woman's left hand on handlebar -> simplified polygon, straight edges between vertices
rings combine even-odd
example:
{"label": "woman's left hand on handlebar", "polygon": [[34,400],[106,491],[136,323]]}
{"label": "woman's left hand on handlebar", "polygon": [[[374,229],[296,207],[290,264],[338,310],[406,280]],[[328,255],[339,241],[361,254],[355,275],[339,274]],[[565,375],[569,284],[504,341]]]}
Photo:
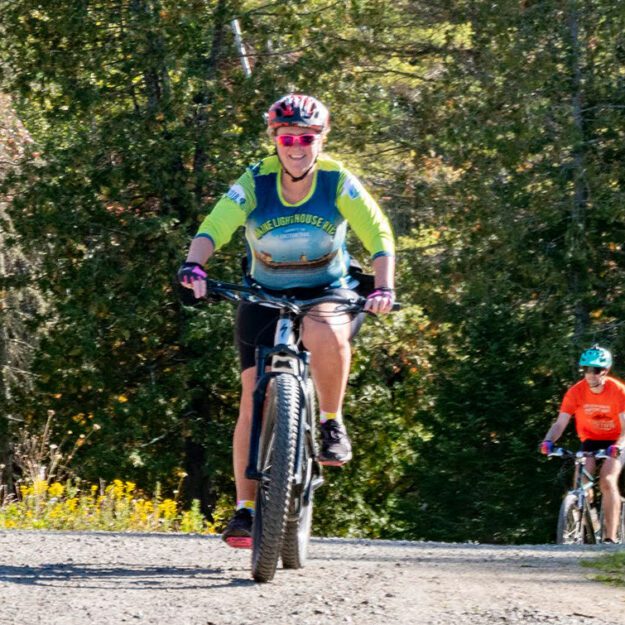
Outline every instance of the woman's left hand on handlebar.
{"label": "woman's left hand on handlebar", "polygon": [[364,308],[365,311],[374,314],[385,314],[391,312],[395,300],[394,289],[378,287],[373,292],[368,295]]}
{"label": "woman's left hand on handlebar", "polygon": [[619,458],[620,455],[622,451],[621,447],[613,444],[613,445],[608,446],[606,450],[606,455],[612,458]]}

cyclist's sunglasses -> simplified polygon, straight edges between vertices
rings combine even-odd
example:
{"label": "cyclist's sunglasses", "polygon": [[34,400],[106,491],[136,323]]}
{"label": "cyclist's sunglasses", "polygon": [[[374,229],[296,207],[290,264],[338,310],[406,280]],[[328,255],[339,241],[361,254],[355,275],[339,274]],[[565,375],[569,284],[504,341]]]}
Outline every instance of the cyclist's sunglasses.
{"label": "cyclist's sunglasses", "polygon": [[305,147],[312,145],[316,142],[320,135],[316,134],[306,134],[298,135],[286,134],[276,136],[278,144],[285,147],[290,147],[298,144]]}
{"label": "cyclist's sunglasses", "polygon": [[580,371],[584,373],[592,373],[596,375],[598,375],[606,371],[606,369],[601,367],[586,366],[582,366],[584,367],[581,367]]}

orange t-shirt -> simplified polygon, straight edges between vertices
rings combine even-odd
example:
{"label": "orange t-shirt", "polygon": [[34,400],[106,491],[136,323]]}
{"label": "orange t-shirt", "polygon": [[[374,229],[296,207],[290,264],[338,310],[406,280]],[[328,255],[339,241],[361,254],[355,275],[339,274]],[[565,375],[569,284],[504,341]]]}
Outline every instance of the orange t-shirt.
{"label": "orange t-shirt", "polygon": [[621,435],[621,428],[619,414],[625,411],[625,384],[614,378],[608,377],[601,393],[594,394],[584,379],[574,385],[566,392],[561,405],[560,411],[575,416],[577,433],[581,441],[590,440],[615,440]]}

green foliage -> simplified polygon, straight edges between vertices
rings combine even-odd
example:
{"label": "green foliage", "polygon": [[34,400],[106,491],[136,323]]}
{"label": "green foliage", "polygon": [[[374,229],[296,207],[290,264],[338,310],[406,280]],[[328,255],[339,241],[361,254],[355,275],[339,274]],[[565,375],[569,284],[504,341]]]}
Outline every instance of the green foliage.
{"label": "green foliage", "polygon": [[[421,302],[432,323],[439,326],[430,363],[435,374],[427,392],[434,398],[432,410],[418,419],[429,426],[431,438],[414,441],[418,460],[408,469],[412,477],[403,505],[415,537],[515,542],[551,539],[562,484],[556,483],[554,466],[545,468],[534,455],[537,444],[555,415],[565,386],[572,381],[580,347],[597,339],[618,351],[622,344],[620,283],[624,268],[616,233],[622,226],[622,175],[613,168],[609,135],[624,125],[613,117],[621,110],[604,101],[603,91],[616,77],[607,67],[618,60],[609,54],[596,55],[593,36],[605,41],[616,35],[604,20],[615,16],[609,3],[596,2],[598,13],[583,12],[574,4],[539,3],[520,12],[481,2],[472,4],[470,11],[462,4],[449,5],[448,20],[470,22],[470,55],[446,66],[446,80],[427,85],[412,124],[418,161],[417,180],[430,183],[420,187],[421,210],[416,232],[439,231],[430,244],[412,246],[410,265],[424,265],[426,278],[414,286],[414,297]],[[606,106],[610,116],[594,116]]]}
{"label": "green foliage", "polygon": [[403,490],[405,464],[414,461],[415,455],[410,446],[410,436],[421,434],[423,427],[416,417],[418,407],[425,406],[428,400],[422,393],[423,377],[419,367],[428,346],[414,330],[427,324],[418,307],[408,307],[385,320],[372,320],[363,327],[356,341],[345,409],[345,418],[354,446],[354,460],[339,471],[330,469],[324,473],[330,488],[319,489],[316,494],[318,512],[316,520],[318,530],[328,535],[381,537],[392,535],[401,535],[406,526],[398,515],[399,495]]}
{"label": "green foliage", "polygon": [[[54,409],[59,433],[97,423],[103,428],[75,454],[75,471],[87,481],[131,476],[143,489],[173,491],[183,471],[186,503],[200,499],[202,513],[221,515],[219,498],[233,494],[229,441],[237,413],[238,369],[231,341],[233,311],[225,304],[204,308],[182,301],[172,277],[202,216],[246,165],[267,154],[261,114],[271,101],[290,89],[313,92],[330,106],[333,126],[328,149],[359,174],[390,215],[399,238],[399,296],[406,308],[392,318],[367,324],[357,340],[345,412],[355,445],[355,460],[340,471],[325,473],[330,487],[318,490],[316,530],[327,534],[511,542],[550,540],[565,476],[534,453],[567,385],[574,381],[576,356],[582,346],[596,340],[614,349],[618,374],[622,369],[625,266],[623,150],[625,103],[622,11],[611,2],[438,2],[356,0],[345,3],[305,2],[128,0],[118,3],[0,1],[0,63],[3,84],[35,142],[37,157],[26,158],[4,184],[13,233],[8,244],[34,252],[37,282],[50,306],[31,322],[43,335],[29,369],[37,383],[19,403],[21,419],[36,429]],[[211,275],[237,280],[240,237],[210,263]],[[238,17],[254,73],[244,78],[230,28],[232,18]]]}

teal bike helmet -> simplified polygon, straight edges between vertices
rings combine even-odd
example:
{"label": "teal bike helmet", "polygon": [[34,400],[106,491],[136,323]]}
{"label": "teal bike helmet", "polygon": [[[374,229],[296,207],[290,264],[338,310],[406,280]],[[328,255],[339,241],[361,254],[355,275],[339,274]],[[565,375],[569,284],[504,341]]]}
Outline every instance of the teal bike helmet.
{"label": "teal bike helmet", "polygon": [[579,366],[599,367],[607,369],[611,368],[613,360],[612,359],[612,355],[610,351],[597,345],[594,345],[583,352],[580,357]]}

